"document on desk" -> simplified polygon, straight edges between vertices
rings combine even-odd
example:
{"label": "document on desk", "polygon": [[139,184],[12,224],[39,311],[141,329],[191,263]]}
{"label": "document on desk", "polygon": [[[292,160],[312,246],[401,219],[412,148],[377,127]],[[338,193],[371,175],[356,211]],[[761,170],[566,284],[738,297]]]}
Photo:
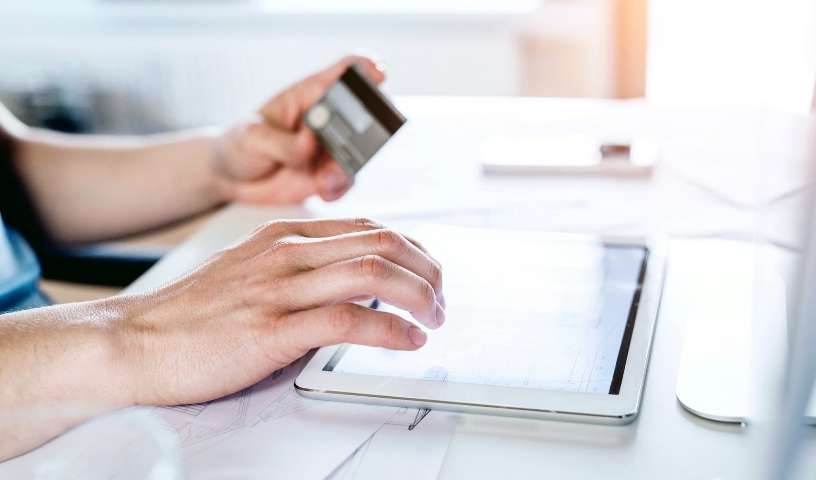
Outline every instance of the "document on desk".
{"label": "document on desk", "polygon": [[92,420],[62,435],[40,448],[9,461],[0,463],[0,478],[31,478],[138,479],[173,480],[223,477],[249,479],[287,478],[322,479],[330,475],[397,412],[397,408],[309,400],[294,393],[293,381],[303,364],[297,362],[252,387],[225,398],[201,404],[170,407],[141,407],[128,409]]}
{"label": "document on desk", "polygon": [[[436,479],[441,469],[456,423],[457,414],[439,411],[429,412],[415,409],[401,408],[365,443],[328,478],[332,480],[363,480],[388,478],[392,480],[409,480]],[[413,424],[415,428],[409,429]]]}
{"label": "document on desk", "polygon": [[244,392],[203,405],[160,408],[160,415],[177,430],[182,447],[182,469],[190,479],[214,475],[237,476],[241,478],[323,478],[330,474],[335,480],[360,480],[390,477],[417,479],[432,479],[438,477],[455,425],[457,414],[310,400],[295,394],[291,383],[302,366],[300,362]]}
{"label": "document on desk", "polygon": [[284,478],[325,478],[343,462],[396,412],[396,408],[317,401],[304,398],[296,394],[293,387],[293,382],[303,363],[297,362],[252,387],[222,399],[204,404],[174,407],[160,407],[155,410],[178,434],[181,445],[181,463],[186,478],[194,478],[226,476],[249,479]]}

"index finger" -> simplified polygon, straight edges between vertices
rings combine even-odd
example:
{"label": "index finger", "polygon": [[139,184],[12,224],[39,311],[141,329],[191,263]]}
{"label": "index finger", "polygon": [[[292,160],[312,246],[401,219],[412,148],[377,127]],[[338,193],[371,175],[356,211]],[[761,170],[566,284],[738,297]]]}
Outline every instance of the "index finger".
{"label": "index finger", "polygon": [[260,113],[268,123],[289,129],[295,128],[304,112],[320,99],[330,86],[340,78],[349,66],[356,64],[361,67],[371,80],[377,84],[381,83],[386,76],[373,60],[364,56],[348,55],[335,64],[296,83],[282,92],[262,107]]}
{"label": "index finger", "polygon": [[378,223],[366,218],[353,218],[351,219],[313,219],[305,220],[301,219],[279,220],[271,221],[261,225],[244,240],[239,244],[242,250],[248,255],[253,256],[267,250],[277,241],[288,236],[299,236],[310,238],[331,237],[344,234],[380,229],[384,227]]}
{"label": "index finger", "polygon": [[426,344],[427,336],[420,328],[394,314],[370,309],[353,304],[345,303],[291,313],[276,328],[276,335],[269,339],[273,341],[284,341],[297,350],[291,354],[296,357],[313,348],[344,343],[382,347],[394,350],[415,350]]}
{"label": "index finger", "polygon": [[425,279],[434,289],[438,297],[442,294],[442,276],[440,266],[427,255],[398,232],[388,229],[378,229],[374,230],[361,231],[324,238],[292,243],[291,255],[300,268],[316,269],[331,264],[371,254],[379,255],[399,265]]}

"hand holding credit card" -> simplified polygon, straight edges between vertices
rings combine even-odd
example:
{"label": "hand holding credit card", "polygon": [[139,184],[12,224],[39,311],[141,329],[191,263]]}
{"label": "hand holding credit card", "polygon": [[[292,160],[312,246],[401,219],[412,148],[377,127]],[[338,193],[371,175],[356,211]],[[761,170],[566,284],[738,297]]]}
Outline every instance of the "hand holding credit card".
{"label": "hand holding credit card", "polygon": [[316,134],[321,143],[349,176],[353,178],[356,174],[397,131],[405,123],[406,119],[366,76],[360,67],[352,65],[315,105],[310,108],[306,114],[306,123]]}

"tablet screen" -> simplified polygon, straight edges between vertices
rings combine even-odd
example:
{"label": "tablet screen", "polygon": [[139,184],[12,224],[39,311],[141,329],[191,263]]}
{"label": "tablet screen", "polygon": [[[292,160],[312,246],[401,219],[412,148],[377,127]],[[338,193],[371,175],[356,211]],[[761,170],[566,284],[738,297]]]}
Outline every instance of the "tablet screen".
{"label": "tablet screen", "polygon": [[[534,233],[478,230],[449,227],[433,227],[433,232],[413,232],[442,264],[447,320],[439,330],[428,331],[427,344],[415,352],[395,351],[372,347],[343,345],[322,370],[327,371],[450,382],[606,394],[619,394],[648,255],[646,247],[609,245],[592,240],[573,237],[555,237]],[[395,312],[408,319],[410,315],[386,304],[379,309]]]}

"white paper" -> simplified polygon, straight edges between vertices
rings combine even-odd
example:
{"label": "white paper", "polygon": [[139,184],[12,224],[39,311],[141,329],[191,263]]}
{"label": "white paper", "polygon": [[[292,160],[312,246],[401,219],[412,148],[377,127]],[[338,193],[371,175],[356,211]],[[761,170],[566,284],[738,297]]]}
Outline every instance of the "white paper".
{"label": "white paper", "polygon": [[185,478],[225,478],[260,479],[279,478],[322,479],[328,475],[371,436],[372,431],[377,429],[394,410],[383,407],[372,407],[364,408],[351,404],[333,404],[326,402],[320,402],[306,410],[302,410],[269,423],[263,422],[254,427],[241,429],[210,443],[200,445],[184,456],[183,463]]}
{"label": "white paper", "polygon": [[395,408],[321,401],[306,399],[295,392],[293,382],[305,362],[300,361],[247,389],[219,400],[198,405],[156,408],[157,413],[177,432],[182,448],[181,454],[184,478],[324,478],[346,459],[364,442],[395,412]]}
{"label": "white paper", "polygon": [[92,420],[60,436],[42,447],[22,456],[0,464],[0,478],[54,478],[167,480],[211,478],[283,478],[322,479],[335,470],[396,412],[397,408],[310,400],[294,392],[293,382],[304,363],[300,361],[248,389],[218,400],[201,404],[173,407],[141,407],[124,410]]}
{"label": "white paper", "polygon": [[387,478],[391,480],[411,480],[436,479],[441,469],[456,422],[456,414],[446,412],[432,411],[412,430],[407,429],[416,419],[417,409],[402,408],[390,419],[338,469],[331,475],[330,480],[362,480]]}

